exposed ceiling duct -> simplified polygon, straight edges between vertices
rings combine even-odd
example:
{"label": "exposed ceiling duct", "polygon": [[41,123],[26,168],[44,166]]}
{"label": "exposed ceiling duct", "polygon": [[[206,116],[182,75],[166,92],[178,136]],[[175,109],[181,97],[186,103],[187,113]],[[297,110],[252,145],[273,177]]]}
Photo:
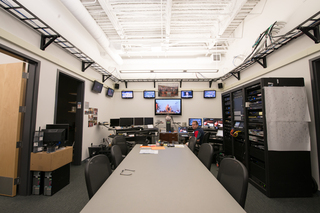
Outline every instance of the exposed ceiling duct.
{"label": "exposed ceiling duct", "polygon": [[122,58],[111,48],[109,40],[106,36],[105,34],[97,24],[79,0],[60,0],[68,9],[75,17],[86,29],[97,41],[104,49],[115,62],[120,66],[123,62]]}

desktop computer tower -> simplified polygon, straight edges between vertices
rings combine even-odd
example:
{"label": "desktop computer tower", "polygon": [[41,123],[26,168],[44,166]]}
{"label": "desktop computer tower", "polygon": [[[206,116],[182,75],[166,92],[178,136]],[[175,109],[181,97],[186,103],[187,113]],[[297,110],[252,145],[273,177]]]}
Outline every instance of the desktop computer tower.
{"label": "desktop computer tower", "polygon": [[43,194],[43,186],[44,176],[44,172],[38,171],[34,171],[33,174],[32,180],[33,184],[32,189],[32,194],[34,195],[38,195]]}
{"label": "desktop computer tower", "polygon": [[70,183],[70,163],[50,172],[44,172],[44,195],[50,196],[54,194],[64,187]]}

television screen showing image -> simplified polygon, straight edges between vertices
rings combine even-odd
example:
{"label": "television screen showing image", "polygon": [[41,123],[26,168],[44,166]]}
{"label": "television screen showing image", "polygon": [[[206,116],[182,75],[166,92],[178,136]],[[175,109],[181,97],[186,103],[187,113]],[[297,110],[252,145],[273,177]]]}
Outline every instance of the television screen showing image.
{"label": "television screen showing image", "polygon": [[193,91],[192,90],[189,90],[185,91],[181,91],[181,98],[193,98]]}
{"label": "television screen showing image", "polygon": [[202,127],[202,119],[200,118],[189,118],[189,126],[192,126],[192,122],[195,121],[197,121],[200,127],[201,125]]}
{"label": "television screen showing image", "polygon": [[203,118],[203,126],[205,127],[214,128],[218,129],[219,127],[223,127],[223,122],[221,118]]}
{"label": "television screen showing image", "polygon": [[132,99],[133,97],[133,91],[122,91],[122,98],[125,99]]}
{"label": "television screen showing image", "polygon": [[165,115],[169,114],[174,115],[181,115],[182,104],[181,99],[155,99],[155,115]]}
{"label": "television screen showing image", "polygon": [[112,88],[108,88],[107,91],[106,95],[110,97],[113,97],[114,91]]}
{"label": "television screen showing image", "polygon": [[188,133],[187,127],[178,127],[178,132],[181,133]]}
{"label": "television screen showing image", "polygon": [[216,96],[216,91],[214,90],[205,90],[204,93],[204,98],[215,98]]}
{"label": "television screen showing image", "polygon": [[144,91],[143,96],[144,94],[144,98],[148,99],[152,99],[155,98],[155,91]]}
{"label": "television screen showing image", "polygon": [[95,81],[93,83],[92,91],[96,93],[101,93],[103,86],[103,84],[99,83],[101,82]]}

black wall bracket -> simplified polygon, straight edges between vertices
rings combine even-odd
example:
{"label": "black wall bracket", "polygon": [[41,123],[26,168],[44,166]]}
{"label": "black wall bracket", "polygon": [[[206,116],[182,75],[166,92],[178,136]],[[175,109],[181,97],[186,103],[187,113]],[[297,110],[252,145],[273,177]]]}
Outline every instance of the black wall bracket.
{"label": "black wall bracket", "polygon": [[113,75],[103,75],[102,77],[102,81],[103,83]]}
{"label": "black wall bracket", "polygon": [[180,80],[180,89],[182,86],[182,80]]}
{"label": "black wall bracket", "polygon": [[[41,34],[41,39],[40,48],[41,50],[45,50],[46,48],[47,47],[56,39],[61,36],[57,35],[49,35],[51,36]],[[49,39],[48,41],[46,40]]]}
{"label": "black wall bracket", "polygon": [[125,81],[124,84],[125,82],[125,86],[127,89],[127,83],[129,82]]}
{"label": "black wall bracket", "polygon": [[82,72],[83,72],[93,64],[95,62],[86,62],[82,61]]}
{"label": "black wall bracket", "polygon": [[[319,24],[313,27],[299,27],[298,29],[300,30],[306,35],[313,40],[316,44],[320,43],[320,39]],[[313,36],[310,32],[308,32],[312,30],[313,32]]]}
{"label": "black wall bracket", "polygon": [[238,80],[240,80],[240,71],[239,71],[235,73],[233,72],[229,72]]}
{"label": "black wall bracket", "polygon": [[211,88],[213,80],[210,80],[209,83],[209,88]]}
{"label": "black wall bracket", "polygon": [[156,88],[156,81],[154,81],[154,88]]}
{"label": "black wall bracket", "polygon": [[[263,68],[267,68],[267,65],[266,56],[265,56],[261,58],[256,58],[255,61],[260,64]],[[262,58],[262,62],[260,61]]]}

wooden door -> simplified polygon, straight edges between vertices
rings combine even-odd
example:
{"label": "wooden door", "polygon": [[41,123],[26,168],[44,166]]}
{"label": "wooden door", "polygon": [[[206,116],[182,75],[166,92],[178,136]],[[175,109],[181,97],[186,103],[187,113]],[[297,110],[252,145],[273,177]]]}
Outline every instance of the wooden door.
{"label": "wooden door", "polygon": [[20,106],[25,106],[25,95],[27,80],[21,76],[26,72],[25,63],[21,62],[22,63],[4,64],[0,65],[0,195],[11,196],[11,197],[16,195],[16,190],[17,186],[15,181],[18,176],[19,148],[17,148],[17,142],[21,140],[21,136],[24,113],[19,110]]}

